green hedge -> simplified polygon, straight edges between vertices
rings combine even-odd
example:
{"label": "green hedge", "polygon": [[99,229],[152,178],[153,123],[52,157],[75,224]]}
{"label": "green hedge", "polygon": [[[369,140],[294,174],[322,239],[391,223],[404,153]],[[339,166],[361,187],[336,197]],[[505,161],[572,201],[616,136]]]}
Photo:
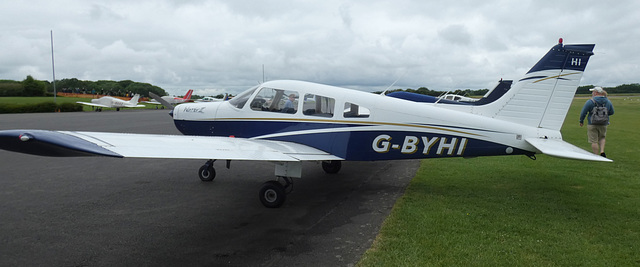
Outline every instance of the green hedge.
{"label": "green hedge", "polygon": [[23,95],[23,91],[24,89],[22,84],[14,81],[0,80],[0,96],[21,96]]}
{"label": "green hedge", "polygon": [[82,111],[83,109],[82,105],[74,103],[65,103],[57,104],[53,102],[40,102],[42,103],[30,104],[0,104],[0,113],[30,113],[53,112],[58,112],[56,111],[65,112],[71,112]]}

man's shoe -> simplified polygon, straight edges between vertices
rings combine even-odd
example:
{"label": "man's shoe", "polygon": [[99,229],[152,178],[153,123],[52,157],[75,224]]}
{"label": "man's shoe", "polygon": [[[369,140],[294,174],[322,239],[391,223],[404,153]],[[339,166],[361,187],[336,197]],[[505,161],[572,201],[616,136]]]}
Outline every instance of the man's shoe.
{"label": "man's shoe", "polygon": [[600,154],[601,156],[606,158],[606,154],[604,152]]}

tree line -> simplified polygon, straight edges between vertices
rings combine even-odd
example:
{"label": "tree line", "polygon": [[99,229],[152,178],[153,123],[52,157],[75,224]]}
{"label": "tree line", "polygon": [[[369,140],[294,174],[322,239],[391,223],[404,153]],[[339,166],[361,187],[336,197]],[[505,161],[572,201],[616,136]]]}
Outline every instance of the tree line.
{"label": "tree line", "polygon": [[[636,83],[630,84],[624,84],[613,87],[602,87],[610,94],[626,94],[631,93],[640,94],[640,84]],[[388,93],[399,91],[403,91],[433,96],[441,96],[446,92],[434,90],[431,90],[425,87],[421,87],[417,89],[396,89],[385,92]],[[457,89],[446,93],[461,95],[462,96],[484,96],[490,89],[480,89],[476,90],[468,89]],[[590,94],[592,93],[588,90],[596,86],[592,85],[587,85],[583,86],[579,86],[575,94]],[[378,91],[373,93],[379,94],[383,92]]]}
{"label": "tree line", "polygon": [[[161,96],[168,95],[164,89],[147,83],[135,82],[130,80],[116,81],[107,80],[91,81],[79,80],[75,78],[56,80],[55,84],[57,92],[62,92],[84,94],[94,94],[118,96],[123,96],[136,94],[140,94],[141,96],[148,97],[149,91]],[[41,96],[52,95],[54,91],[52,82],[36,80],[29,75],[23,81],[5,80],[0,80],[0,96]]]}
{"label": "tree line", "polygon": [[[403,91],[438,97],[444,94],[446,92],[434,90],[431,90],[426,87],[421,87],[417,89],[408,88],[406,89],[395,89],[386,91],[387,94],[392,92]],[[480,89],[476,90],[468,89],[457,89],[452,91],[447,92],[447,93],[460,95],[465,96],[482,96],[486,94],[490,89]],[[372,92],[375,94],[382,94],[381,90],[376,92]]]}
{"label": "tree line", "polygon": [[[640,84],[636,83],[631,83],[633,84],[624,84],[613,87],[603,87],[607,93],[612,94],[638,93],[640,93]],[[596,86],[593,85],[588,85],[584,86],[581,86],[577,88],[576,94],[590,94],[592,93],[588,90]]]}
{"label": "tree line", "polygon": [[[56,91],[60,92],[124,96],[128,95],[139,94],[144,97],[148,97],[148,93],[151,92],[161,96],[168,95],[164,89],[147,83],[136,82],[129,80],[116,81],[106,80],[92,81],[80,80],[76,78],[56,80]],[[48,81],[43,81],[37,80],[29,75],[23,81],[5,80],[0,80],[0,96],[44,96],[53,94],[53,84]],[[624,84],[613,87],[603,87],[609,94],[640,93],[640,84],[636,83]],[[417,89],[408,88],[406,89],[396,89],[387,91],[387,93],[398,91],[403,91],[433,96],[439,96],[445,93],[441,91],[428,89],[427,87],[421,87]],[[449,93],[465,96],[484,96],[490,89],[458,89],[448,92]],[[576,94],[590,94],[589,90],[595,86],[593,85],[578,86]],[[379,91],[374,93],[379,94],[383,92]],[[223,94],[217,97],[223,97]]]}

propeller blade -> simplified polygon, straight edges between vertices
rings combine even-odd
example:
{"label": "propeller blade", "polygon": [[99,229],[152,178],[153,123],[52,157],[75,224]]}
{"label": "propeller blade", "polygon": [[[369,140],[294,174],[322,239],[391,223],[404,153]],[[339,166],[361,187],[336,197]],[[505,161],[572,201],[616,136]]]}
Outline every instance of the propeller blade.
{"label": "propeller blade", "polygon": [[159,96],[154,93],[150,92],[149,91],[149,96],[153,98],[155,100],[160,103],[167,108],[171,110],[175,109],[174,108],[174,106],[170,104],[170,103],[163,99]]}

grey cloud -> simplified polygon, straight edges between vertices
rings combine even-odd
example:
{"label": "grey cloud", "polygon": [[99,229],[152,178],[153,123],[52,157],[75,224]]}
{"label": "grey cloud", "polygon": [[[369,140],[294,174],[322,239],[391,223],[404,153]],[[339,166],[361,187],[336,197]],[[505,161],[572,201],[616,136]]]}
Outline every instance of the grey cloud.
{"label": "grey cloud", "polygon": [[129,79],[156,84],[175,94],[182,94],[189,88],[214,91],[226,88],[236,90],[254,85],[262,79],[262,64],[268,79],[300,79],[372,91],[384,89],[400,77],[396,86],[416,88],[422,86],[440,90],[490,87],[500,78],[517,79],[563,36],[566,43],[596,43],[596,52],[581,83],[608,86],[639,81],[638,66],[640,59],[635,44],[640,32],[640,24],[635,18],[635,10],[640,9],[640,2],[631,0],[618,2],[614,5],[600,1],[470,1],[352,1],[332,0],[314,3],[303,1],[212,1],[202,0],[182,1],[170,0],[148,1],[85,1],[63,0],[54,2],[37,0],[31,2],[7,1],[0,3],[0,79],[22,80],[27,74],[39,79],[51,79],[49,31],[54,30],[57,78],[104,79]]}

